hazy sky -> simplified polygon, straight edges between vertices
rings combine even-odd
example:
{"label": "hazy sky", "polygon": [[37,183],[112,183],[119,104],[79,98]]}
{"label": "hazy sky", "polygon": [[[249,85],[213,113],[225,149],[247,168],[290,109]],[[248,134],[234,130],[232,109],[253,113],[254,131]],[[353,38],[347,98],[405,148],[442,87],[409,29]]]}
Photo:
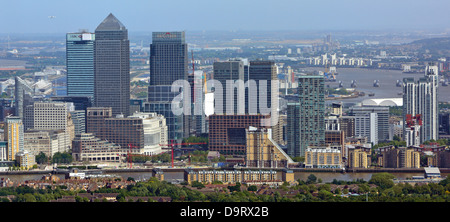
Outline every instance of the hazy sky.
{"label": "hazy sky", "polygon": [[0,33],[59,33],[74,32],[84,28],[93,32],[100,22],[111,12],[131,31],[146,31],[144,32],[183,30],[189,31],[214,30],[376,30],[392,29],[413,30],[430,28],[444,30],[450,28],[450,0],[308,0],[159,0],[70,0],[0,0]]}

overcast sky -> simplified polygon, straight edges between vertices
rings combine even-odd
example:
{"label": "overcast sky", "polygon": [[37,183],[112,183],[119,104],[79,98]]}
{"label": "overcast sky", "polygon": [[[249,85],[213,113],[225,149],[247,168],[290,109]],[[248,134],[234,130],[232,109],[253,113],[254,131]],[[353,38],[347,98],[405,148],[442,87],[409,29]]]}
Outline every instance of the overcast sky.
{"label": "overcast sky", "polygon": [[410,30],[433,29],[445,30],[450,28],[450,0],[444,0],[305,0],[123,0],[119,1],[101,0],[0,0],[0,33],[60,33],[73,32],[83,28],[93,32],[98,25],[109,13],[113,13],[130,31],[142,31],[146,32],[184,30],[188,31],[217,30],[319,30]]}

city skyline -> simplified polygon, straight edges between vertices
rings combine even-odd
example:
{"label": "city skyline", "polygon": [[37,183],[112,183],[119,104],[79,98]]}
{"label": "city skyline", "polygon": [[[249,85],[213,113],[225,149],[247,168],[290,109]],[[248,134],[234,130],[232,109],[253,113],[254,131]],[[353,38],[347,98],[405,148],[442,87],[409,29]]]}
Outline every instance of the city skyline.
{"label": "city skyline", "polygon": [[[401,0],[392,2],[385,0],[375,2],[347,0],[338,2],[327,0],[310,2],[287,0],[277,1],[263,0],[256,3],[249,1],[239,1],[233,0],[213,3],[203,0],[192,1],[188,2],[184,1],[157,2],[151,1],[133,1],[125,5],[117,1],[112,1],[107,4],[96,2],[78,1],[77,4],[51,0],[43,2],[25,0],[5,2],[0,10],[0,19],[13,22],[6,24],[2,24],[1,33],[67,33],[82,29],[94,30],[96,26],[95,21],[101,20],[105,14],[112,13],[120,18],[129,30],[140,31],[185,30],[195,31],[208,30],[370,30],[411,30],[430,29],[449,30],[450,26],[446,22],[450,16],[445,10],[450,6],[450,2],[442,0],[426,1],[409,1]],[[429,8],[435,16],[423,16]],[[89,7],[85,7],[85,3],[89,3]],[[147,13],[150,9],[153,13]]]}
{"label": "city skyline", "polygon": [[[9,31],[13,25],[29,34],[0,34],[0,173],[6,175],[0,179],[0,202],[188,202],[394,202],[447,202],[450,198],[450,30],[445,22],[449,4],[438,0],[426,3],[422,1],[369,2],[321,0],[317,3],[290,0],[224,1],[154,2],[150,1],[104,2],[80,0],[72,3],[47,1],[36,3],[23,0],[19,2],[1,4],[0,17],[7,23],[0,30]],[[19,20],[2,18],[4,8],[21,8]],[[440,32],[417,31],[402,32],[403,28],[428,28],[445,30]],[[332,31],[341,28],[373,31]],[[52,33],[37,34],[33,30]],[[391,31],[379,32],[380,27]],[[291,212],[282,206],[284,213]],[[307,31],[319,29],[330,31]]]}

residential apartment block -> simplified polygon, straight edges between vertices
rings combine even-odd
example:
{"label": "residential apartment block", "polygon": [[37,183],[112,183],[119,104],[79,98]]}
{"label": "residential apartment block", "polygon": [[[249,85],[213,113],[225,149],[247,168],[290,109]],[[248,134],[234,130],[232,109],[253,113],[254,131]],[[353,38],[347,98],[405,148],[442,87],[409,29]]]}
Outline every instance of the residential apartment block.
{"label": "residential apartment block", "polygon": [[420,152],[416,151],[415,149],[411,148],[402,147],[396,148],[392,146],[383,147],[379,148],[380,152],[379,163],[382,164],[382,167],[389,168],[420,168]]}
{"label": "residential apartment block", "polygon": [[295,163],[272,138],[272,129],[267,129],[263,128],[259,129],[253,127],[249,127],[246,131],[246,166],[249,167],[268,168],[286,168],[290,164]]}
{"label": "residential apartment block", "polygon": [[311,146],[306,149],[305,154],[305,167],[308,168],[342,168],[341,147],[339,146]]}

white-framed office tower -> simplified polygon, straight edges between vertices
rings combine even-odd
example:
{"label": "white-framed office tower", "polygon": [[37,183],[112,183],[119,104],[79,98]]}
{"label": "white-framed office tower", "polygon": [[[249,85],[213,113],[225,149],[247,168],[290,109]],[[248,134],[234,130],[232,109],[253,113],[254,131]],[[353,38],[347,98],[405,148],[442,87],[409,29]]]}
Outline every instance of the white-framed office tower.
{"label": "white-framed office tower", "polygon": [[355,117],[355,136],[362,137],[366,137],[370,143],[374,145],[378,144],[378,114],[376,113],[369,113],[365,114],[357,114],[353,117]]}
{"label": "white-framed office tower", "polygon": [[[403,120],[406,121],[406,116],[409,114],[413,116],[420,114],[422,121],[422,125],[420,128],[420,143],[431,140],[432,139],[437,140],[439,131],[438,112],[438,82],[438,67],[428,65],[425,69],[425,76],[416,81],[412,78],[404,78],[403,83]],[[406,129],[404,126],[404,136]]]}

